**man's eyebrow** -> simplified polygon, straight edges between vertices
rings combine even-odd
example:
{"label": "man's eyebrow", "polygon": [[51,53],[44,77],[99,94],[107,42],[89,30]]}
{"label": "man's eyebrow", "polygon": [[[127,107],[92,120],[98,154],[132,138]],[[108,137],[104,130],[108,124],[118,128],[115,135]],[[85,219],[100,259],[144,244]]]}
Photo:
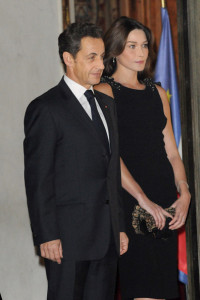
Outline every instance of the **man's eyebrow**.
{"label": "man's eyebrow", "polygon": [[[98,54],[94,52],[92,52],[86,55],[88,57],[92,55],[93,56],[98,56]],[[105,54],[105,52],[104,52],[100,54],[100,56],[104,56]]]}
{"label": "man's eyebrow", "polygon": [[97,53],[93,52],[89,53],[87,56],[93,55],[97,56]]}

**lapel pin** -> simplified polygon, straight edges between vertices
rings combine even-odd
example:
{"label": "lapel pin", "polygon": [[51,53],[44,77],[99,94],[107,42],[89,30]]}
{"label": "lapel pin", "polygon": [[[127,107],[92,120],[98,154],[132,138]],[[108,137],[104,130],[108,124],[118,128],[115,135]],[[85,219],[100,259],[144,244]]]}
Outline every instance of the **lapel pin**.
{"label": "lapel pin", "polygon": [[107,109],[108,107],[106,104],[105,108]]}

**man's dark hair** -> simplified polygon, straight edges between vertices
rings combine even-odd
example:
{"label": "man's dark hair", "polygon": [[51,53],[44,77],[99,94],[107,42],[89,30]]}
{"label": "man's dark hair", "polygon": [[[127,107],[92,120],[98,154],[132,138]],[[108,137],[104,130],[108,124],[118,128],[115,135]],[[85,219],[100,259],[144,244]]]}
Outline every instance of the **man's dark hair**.
{"label": "man's dark hair", "polygon": [[65,65],[63,58],[63,54],[64,52],[68,52],[75,58],[77,53],[80,49],[81,43],[81,39],[85,37],[102,38],[102,32],[101,28],[91,23],[73,23],[70,25],[60,34],[58,39],[59,53],[62,63]]}

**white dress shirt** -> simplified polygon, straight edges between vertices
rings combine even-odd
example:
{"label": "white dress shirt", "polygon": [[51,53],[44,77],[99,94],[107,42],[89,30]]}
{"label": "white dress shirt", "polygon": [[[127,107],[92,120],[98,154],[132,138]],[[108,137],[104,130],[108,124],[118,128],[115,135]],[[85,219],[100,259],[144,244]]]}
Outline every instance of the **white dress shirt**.
{"label": "white dress shirt", "polygon": [[[81,85],[71,79],[65,75],[64,76],[64,80],[67,85],[77,99],[88,115],[92,120],[92,118],[91,107],[85,95],[84,94],[87,89]],[[95,97],[96,106],[102,121],[106,130],[107,135],[109,141],[109,133],[107,124],[103,113],[100,107],[96,98]],[[94,93],[92,85],[90,88],[91,89]]]}

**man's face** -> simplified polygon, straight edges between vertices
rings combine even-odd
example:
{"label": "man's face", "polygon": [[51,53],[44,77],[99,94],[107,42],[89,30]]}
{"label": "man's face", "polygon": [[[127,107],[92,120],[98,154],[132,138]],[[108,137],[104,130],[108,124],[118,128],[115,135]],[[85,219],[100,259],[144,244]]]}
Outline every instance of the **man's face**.
{"label": "man's face", "polygon": [[66,75],[73,80],[83,86],[87,89],[92,85],[98,84],[104,68],[103,62],[104,52],[104,44],[102,39],[100,38],[85,37],[81,39],[81,45],[80,49],[75,58],[71,57],[71,64],[67,66],[67,70]]}

